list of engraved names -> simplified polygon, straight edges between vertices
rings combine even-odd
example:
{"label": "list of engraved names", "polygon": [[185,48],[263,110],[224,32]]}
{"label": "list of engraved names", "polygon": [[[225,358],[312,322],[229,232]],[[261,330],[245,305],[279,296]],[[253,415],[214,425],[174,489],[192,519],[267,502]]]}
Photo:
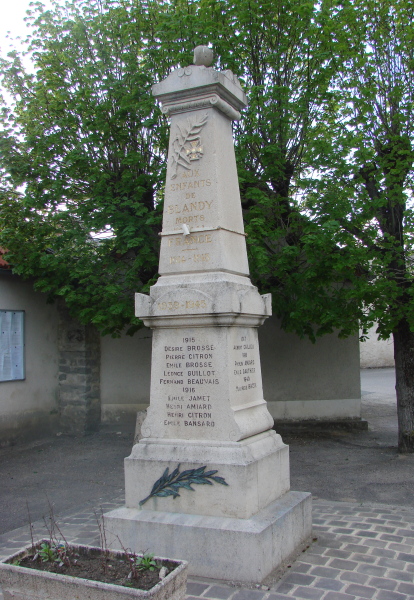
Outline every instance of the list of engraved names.
{"label": "list of engraved names", "polygon": [[[217,340],[213,343],[204,336],[180,337],[175,345],[162,345],[163,357],[162,366],[158,372],[157,386],[165,391],[165,408],[163,424],[168,427],[192,428],[196,427],[213,428],[217,426],[217,404],[219,400],[220,378],[218,363]],[[261,385],[258,376],[259,372],[257,342],[245,329],[238,332],[229,351],[231,355],[230,363],[233,370],[234,391],[244,397],[243,392],[255,395],[255,391],[261,393]]]}
{"label": "list of engraved names", "polygon": [[197,337],[181,337],[179,345],[164,345],[164,351],[165,367],[159,380],[161,386],[175,387],[176,393],[168,395],[166,401],[166,417],[164,421],[164,426],[195,427],[215,427],[213,399],[215,386],[219,386],[220,381],[215,363],[215,354],[216,348],[214,344],[197,341]]}
{"label": "list of engraved names", "polygon": [[235,380],[235,386],[236,392],[240,392],[254,390],[257,386],[256,362],[257,358],[256,349],[256,344],[247,330],[242,335],[238,335],[233,347],[234,363],[234,367],[233,372]]}

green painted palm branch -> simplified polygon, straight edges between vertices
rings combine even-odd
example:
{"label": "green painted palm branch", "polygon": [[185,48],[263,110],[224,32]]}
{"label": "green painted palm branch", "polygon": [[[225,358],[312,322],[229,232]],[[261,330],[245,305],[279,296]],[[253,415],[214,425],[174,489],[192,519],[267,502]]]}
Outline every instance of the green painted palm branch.
{"label": "green painted palm branch", "polygon": [[150,494],[144,499],[139,502],[140,507],[151,498],[155,496],[160,497],[172,496],[174,499],[180,495],[178,489],[186,489],[192,491],[196,491],[191,486],[196,484],[211,485],[215,482],[227,486],[227,482],[221,476],[216,476],[217,470],[205,471],[206,466],[201,467],[194,469],[186,470],[180,473],[180,463],[170,474],[168,466],[161,477],[154,484]]}

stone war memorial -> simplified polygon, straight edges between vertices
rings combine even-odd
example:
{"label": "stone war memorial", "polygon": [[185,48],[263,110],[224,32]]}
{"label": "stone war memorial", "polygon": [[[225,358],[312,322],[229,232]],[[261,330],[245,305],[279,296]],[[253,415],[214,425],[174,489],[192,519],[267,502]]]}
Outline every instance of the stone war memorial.
{"label": "stone war memorial", "polygon": [[271,313],[271,296],[261,296],[250,280],[232,134],[232,121],[240,119],[247,100],[238,80],[231,71],[218,72],[211,67],[213,53],[206,45],[195,48],[194,65],[174,70],[166,79],[153,86],[153,92],[171,123],[159,270],[161,276],[148,295],[136,294],[136,313],[153,332],[150,408],[142,427],[142,438],[125,460],[126,506],[104,515],[111,546],[121,543],[131,549],[189,561],[189,572],[193,575],[244,582],[259,582],[301,548],[311,534],[311,498],[310,493],[291,491],[288,448],[273,428],[273,421],[263,396],[257,329]]}

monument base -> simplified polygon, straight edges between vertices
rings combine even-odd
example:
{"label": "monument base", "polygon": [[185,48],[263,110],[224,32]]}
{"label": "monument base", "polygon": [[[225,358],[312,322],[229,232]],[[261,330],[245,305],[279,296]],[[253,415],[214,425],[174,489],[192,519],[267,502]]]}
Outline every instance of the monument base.
{"label": "monument base", "polygon": [[108,547],[121,549],[121,545],[135,552],[150,552],[156,555],[188,560],[189,564],[189,574],[196,576],[235,581],[260,583],[276,568],[281,566],[306,543],[312,532],[311,494],[307,493],[290,491],[248,519],[229,518],[122,508],[111,511],[104,516]]}
{"label": "monument base", "polygon": [[[148,438],[143,439],[133,447],[131,455],[125,459],[125,504],[127,508],[157,511],[241,519],[248,519],[290,490],[290,484],[288,448],[274,431],[270,430],[238,442],[182,440],[160,440]],[[194,485],[193,490],[179,488],[177,497],[148,496],[153,486],[168,467],[170,475],[178,466],[181,473],[189,469],[200,468],[216,471],[216,475],[224,479],[227,484]]]}

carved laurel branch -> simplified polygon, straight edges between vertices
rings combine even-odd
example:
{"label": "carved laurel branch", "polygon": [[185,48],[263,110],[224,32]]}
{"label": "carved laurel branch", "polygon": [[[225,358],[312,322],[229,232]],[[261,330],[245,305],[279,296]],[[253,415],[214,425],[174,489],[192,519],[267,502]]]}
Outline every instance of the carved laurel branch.
{"label": "carved laurel branch", "polygon": [[175,179],[177,176],[177,169],[179,165],[188,170],[192,169],[191,162],[186,154],[185,145],[190,142],[198,140],[200,132],[208,120],[208,112],[197,121],[195,118],[187,118],[187,124],[177,123],[176,128],[177,131],[172,145],[173,153],[171,160],[173,173],[170,179]]}
{"label": "carved laurel branch", "polygon": [[168,466],[161,477],[154,484],[150,494],[145,498],[139,502],[140,507],[151,498],[155,496],[162,497],[173,496],[174,499],[179,496],[178,489],[183,488],[192,491],[196,491],[190,486],[196,484],[204,484],[213,485],[212,481],[224,485],[228,485],[224,478],[214,475],[219,471],[213,470],[205,472],[206,466],[184,471],[180,474],[180,463],[170,475]]}

